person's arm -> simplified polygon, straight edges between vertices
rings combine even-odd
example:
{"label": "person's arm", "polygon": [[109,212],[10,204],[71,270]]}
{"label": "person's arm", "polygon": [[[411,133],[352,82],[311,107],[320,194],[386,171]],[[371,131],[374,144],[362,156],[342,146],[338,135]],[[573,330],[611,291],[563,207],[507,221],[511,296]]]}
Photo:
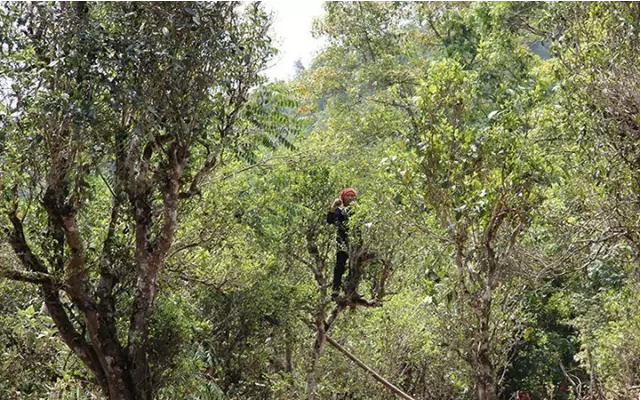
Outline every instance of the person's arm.
{"label": "person's arm", "polygon": [[328,211],[326,222],[329,224],[333,224],[337,221],[339,213],[337,213],[337,209],[342,205],[342,201],[340,198],[336,198],[338,199],[335,199],[332,205]]}

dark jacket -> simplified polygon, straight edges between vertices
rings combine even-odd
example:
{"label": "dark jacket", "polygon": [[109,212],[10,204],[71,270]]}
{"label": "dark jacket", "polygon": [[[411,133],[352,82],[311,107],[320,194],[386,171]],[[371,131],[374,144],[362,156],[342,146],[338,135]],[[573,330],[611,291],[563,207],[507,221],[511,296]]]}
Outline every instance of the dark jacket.
{"label": "dark jacket", "polygon": [[344,245],[348,244],[348,223],[349,217],[351,213],[349,207],[339,207],[333,212],[328,212],[326,220],[328,224],[333,224],[337,226],[337,235],[336,240],[339,245]]}

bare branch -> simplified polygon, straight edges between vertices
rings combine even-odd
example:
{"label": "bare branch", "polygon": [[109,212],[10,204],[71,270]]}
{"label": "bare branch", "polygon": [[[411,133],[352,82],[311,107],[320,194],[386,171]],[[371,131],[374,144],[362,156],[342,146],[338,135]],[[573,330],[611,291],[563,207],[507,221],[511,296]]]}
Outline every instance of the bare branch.
{"label": "bare branch", "polygon": [[403,399],[410,400],[415,400],[400,389],[388,381],[365,364],[330,337],[326,335],[325,338],[328,342],[355,363],[361,368],[367,372],[379,382],[389,389],[398,396]]}
{"label": "bare branch", "polygon": [[61,283],[53,276],[49,274],[40,272],[36,272],[21,270],[9,270],[0,268],[0,276],[10,280],[26,282],[39,284],[44,283],[48,283],[52,285],[61,285]]}
{"label": "bare branch", "polygon": [[194,177],[190,185],[188,190],[179,194],[179,199],[186,199],[200,193],[200,189],[199,187],[204,178],[216,165],[217,157],[208,158],[208,159]]}

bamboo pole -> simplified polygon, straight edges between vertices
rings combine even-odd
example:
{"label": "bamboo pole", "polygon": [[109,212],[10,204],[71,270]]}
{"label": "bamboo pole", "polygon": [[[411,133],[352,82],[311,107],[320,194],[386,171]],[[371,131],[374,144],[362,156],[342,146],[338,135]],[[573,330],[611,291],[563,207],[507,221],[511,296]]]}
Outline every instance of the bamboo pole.
{"label": "bamboo pole", "polygon": [[414,400],[413,398],[405,393],[400,389],[388,381],[377,373],[340,345],[334,340],[330,336],[326,335],[325,337],[328,342],[351,360],[355,362],[359,366],[370,374],[378,381],[388,388],[398,396],[403,399],[408,400]]}

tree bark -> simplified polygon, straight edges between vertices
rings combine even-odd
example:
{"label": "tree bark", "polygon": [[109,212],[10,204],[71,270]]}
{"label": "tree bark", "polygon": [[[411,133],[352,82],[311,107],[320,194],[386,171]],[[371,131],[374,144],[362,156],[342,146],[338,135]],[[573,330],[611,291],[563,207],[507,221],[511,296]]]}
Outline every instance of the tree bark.
{"label": "tree bark", "polygon": [[317,376],[317,367],[324,345],[326,337],[325,326],[325,322],[322,318],[316,320],[316,327],[317,331],[312,353],[312,358],[307,379],[307,400],[316,400]]}
{"label": "tree bark", "polygon": [[495,379],[494,370],[492,366],[486,346],[482,344],[480,350],[475,356],[476,360],[473,375],[478,400],[494,400],[496,396]]}
{"label": "tree bark", "polygon": [[316,335],[311,356],[311,362],[308,370],[307,381],[307,391],[306,396],[307,400],[315,400],[318,377],[317,374],[317,366],[324,346],[326,331],[325,317],[326,315],[325,311],[327,294],[327,285],[325,277],[325,261],[321,255],[315,242],[316,238],[316,231],[313,225],[308,230],[306,237],[307,243],[307,250],[313,260],[312,268],[318,285],[318,299],[314,322],[316,329]]}
{"label": "tree bark", "polygon": [[496,384],[495,369],[491,357],[491,345],[492,341],[490,329],[492,298],[491,282],[493,272],[488,272],[488,276],[485,281],[483,289],[478,295],[479,297],[476,302],[476,310],[478,321],[478,329],[472,352],[474,358],[472,364],[474,367],[473,377],[476,388],[478,400],[494,400],[496,396]]}

